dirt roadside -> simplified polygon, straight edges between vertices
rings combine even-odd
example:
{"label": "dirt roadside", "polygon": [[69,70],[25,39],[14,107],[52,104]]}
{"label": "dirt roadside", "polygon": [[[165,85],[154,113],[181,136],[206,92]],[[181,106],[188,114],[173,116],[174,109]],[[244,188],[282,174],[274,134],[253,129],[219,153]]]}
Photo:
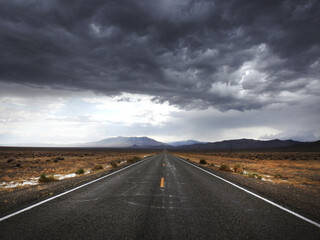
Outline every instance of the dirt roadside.
{"label": "dirt roadside", "polygon": [[308,189],[298,188],[288,184],[279,184],[271,182],[268,182],[253,178],[249,178],[241,175],[235,174],[214,169],[215,168],[205,167],[204,165],[198,164],[187,159],[183,158],[186,161],[210,172],[225,179],[238,185],[259,195],[276,203],[300,214],[301,215],[319,223],[320,221],[320,186],[316,187],[309,187]]}
{"label": "dirt roadside", "polygon": [[[320,187],[308,188],[309,189],[298,188],[291,185],[281,184],[277,184],[270,182],[262,181],[258,179],[244,177],[244,176],[221,171],[204,166],[184,159],[194,165],[198,166],[223,178],[239,185],[277,203],[294,211],[314,221],[320,222]],[[0,193],[0,216],[4,216],[20,209],[22,209],[34,203],[39,202],[53,196],[98,178],[125,167],[130,164],[126,164],[116,168],[107,170],[103,170],[90,174],[79,177],[67,179],[60,181],[47,183],[20,189],[18,189],[12,192],[4,192]]]}
{"label": "dirt roadside", "polygon": [[111,173],[119,170],[132,164],[125,164],[115,168],[107,170],[101,170],[90,174],[77,177],[73,178],[66,179],[59,181],[45,183],[15,190],[11,192],[0,192],[0,217],[5,216],[13,212],[24,208],[41,201],[79,186],[83,184],[94,180]]}

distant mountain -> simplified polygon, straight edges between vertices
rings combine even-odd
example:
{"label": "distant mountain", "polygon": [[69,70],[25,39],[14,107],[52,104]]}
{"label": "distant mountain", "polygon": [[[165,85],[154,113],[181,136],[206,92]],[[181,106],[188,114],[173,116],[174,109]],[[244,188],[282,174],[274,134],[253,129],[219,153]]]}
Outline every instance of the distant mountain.
{"label": "distant mountain", "polygon": [[319,141],[311,142],[304,142],[290,146],[283,148],[284,151],[291,151],[308,152],[320,152],[320,139]]}
{"label": "distant mountain", "polygon": [[262,149],[283,148],[288,147],[299,144],[302,144],[302,142],[295,141],[291,140],[269,140],[265,141],[249,139],[238,139],[236,140],[227,140],[219,142],[208,143],[202,144],[196,144],[188,146],[180,146],[180,148],[183,148],[193,150],[225,150],[229,151],[234,150],[239,150],[244,149],[242,150],[257,149]]}
{"label": "distant mountain", "polygon": [[187,146],[195,144],[202,144],[205,142],[202,142],[194,140],[188,140],[184,141],[179,141],[166,143],[172,146]]}
{"label": "distant mountain", "polygon": [[163,143],[147,137],[124,137],[118,136],[120,137],[109,138],[98,141],[85,143],[81,144],[78,144],[77,147],[104,147],[114,148],[135,147],[156,147],[167,146],[167,144]]}
{"label": "distant mountain", "polygon": [[310,142],[302,142],[290,140],[277,140],[279,139],[265,141],[249,139],[239,139],[205,143],[194,140],[180,141],[177,142],[163,143],[147,137],[116,137],[104,139],[99,141],[83,143],[73,144],[35,144],[8,144],[2,146],[33,147],[67,147],[71,148],[75,147],[96,148],[159,148],[188,150],[197,151],[197,150],[214,151],[252,150],[279,151],[309,151],[307,152],[313,151],[320,152],[320,141]]}

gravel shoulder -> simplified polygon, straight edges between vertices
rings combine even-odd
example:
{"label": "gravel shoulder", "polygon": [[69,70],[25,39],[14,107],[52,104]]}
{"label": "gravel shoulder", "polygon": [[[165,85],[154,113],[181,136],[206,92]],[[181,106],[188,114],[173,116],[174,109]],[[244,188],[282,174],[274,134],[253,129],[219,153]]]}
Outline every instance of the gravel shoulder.
{"label": "gravel shoulder", "polygon": [[31,186],[23,188],[18,188],[12,191],[4,192],[0,192],[0,217],[5,216],[13,212],[24,208],[53,196],[74,188],[91,181],[99,178],[106,175],[130,165],[131,164],[125,164],[115,168],[107,170],[101,170],[90,174],[72,178],[46,183],[42,183],[38,185]]}
{"label": "gravel shoulder", "polygon": [[222,171],[202,165],[198,164],[184,158],[184,160],[192,164],[202,168],[212,173],[249,190],[272,201],[276,203],[300,214],[301,215],[319,223],[320,221],[320,186],[316,187],[300,188],[285,183],[281,184],[277,183],[263,181],[258,179],[250,178],[237,174]]}

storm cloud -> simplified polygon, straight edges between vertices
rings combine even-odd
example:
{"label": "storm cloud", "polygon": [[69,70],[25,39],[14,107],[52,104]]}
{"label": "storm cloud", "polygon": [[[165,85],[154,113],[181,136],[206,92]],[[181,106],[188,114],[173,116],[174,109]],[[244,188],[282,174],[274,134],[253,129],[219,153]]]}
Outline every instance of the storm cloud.
{"label": "storm cloud", "polygon": [[306,97],[318,96],[320,88],[320,32],[319,1],[313,0],[305,1],[244,1],[167,0],[159,1],[144,0],[136,1],[125,0],[107,1],[33,1],[3,0],[0,4],[0,81],[40,88],[62,89],[72,91],[90,90],[100,95],[113,96],[123,93],[144,94],[153,96],[153,101],[161,103],[166,101],[183,109],[204,109],[212,107],[221,111],[262,109],[273,104],[296,104]]}

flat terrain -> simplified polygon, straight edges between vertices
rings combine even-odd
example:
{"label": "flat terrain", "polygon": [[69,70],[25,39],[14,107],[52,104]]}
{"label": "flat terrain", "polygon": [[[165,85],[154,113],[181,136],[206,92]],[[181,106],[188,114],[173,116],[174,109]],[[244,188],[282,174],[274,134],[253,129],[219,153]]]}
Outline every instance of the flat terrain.
{"label": "flat terrain", "polygon": [[137,163],[100,180],[7,219],[0,221],[1,239],[319,239],[320,233],[320,228],[286,212],[217,178],[170,154],[162,153]]}
{"label": "flat terrain", "polygon": [[38,183],[38,179],[41,174],[45,174],[48,176],[54,176],[57,180],[71,177],[75,177],[75,172],[82,169],[84,173],[76,175],[79,176],[89,174],[93,174],[100,170],[112,168],[125,163],[134,158],[139,159],[155,152],[150,150],[118,149],[111,149],[69,148],[30,148],[2,147],[0,150],[0,192],[6,191],[13,191],[19,188],[29,187]]}
{"label": "flat terrain", "polygon": [[219,152],[212,152],[198,151],[196,152],[175,152],[176,155],[186,158],[195,163],[199,163],[201,159],[206,160],[205,166],[214,169],[222,169],[221,166],[226,167],[222,170],[232,172],[236,174],[242,174],[243,176],[261,179],[262,181],[266,181],[284,185],[293,185],[294,187],[301,188],[320,193],[320,152],[239,152],[235,153]]}

